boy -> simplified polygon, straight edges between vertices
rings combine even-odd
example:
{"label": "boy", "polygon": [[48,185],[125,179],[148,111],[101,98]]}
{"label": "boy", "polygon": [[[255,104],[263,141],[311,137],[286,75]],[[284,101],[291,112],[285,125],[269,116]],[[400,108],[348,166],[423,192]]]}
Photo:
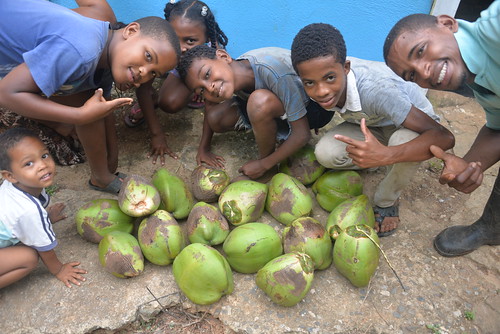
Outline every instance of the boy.
{"label": "boy", "polygon": [[[4,0],[0,13],[0,78],[0,105],[26,117],[38,119],[62,133],[67,135],[67,129],[75,125],[78,137],[84,148],[91,171],[89,183],[91,188],[116,194],[120,189],[123,174],[115,173],[118,162],[117,143],[112,110],[125,104],[130,104],[132,99],[126,98],[107,101],[102,96],[109,97],[112,80],[120,91],[133,88],[174,68],[180,55],[178,39],[168,22],[158,17],[149,17],[138,20],[115,32],[109,29],[109,23],[82,16],[71,10],[47,1],[35,0]],[[80,9],[79,13],[93,15],[90,11],[85,12]],[[23,22],[21,30],[18,26],[18,22]]]}
{"label": "boy", "polygon": [[[257,179],[264,182],[270,177],[276,165],[305,145],[311,137],[310,128],[320,128],[327,124],[334,114],[320,108],[316,102],[309,102],[301,83],[291,64],[289,50],[274,47],[251,50],[234,61],[225,50],[216,50],[207,46],[196,46],[184,54],[178,67],[179,73],[188,88],[205,99],[206,104],[202,138],[199,146],[197,158],[198,163],[205,162],[211,166],[222,167],[224,159],[210,152],[210,142],[214,132],[223,132],[252,128],[258,148],[259,159],[245,163],[239,170],[243,178]],[[277,139],[285,141],[275,149]]]}
{"label": "boy", "polygon": [[311,24],[299,31],[292,44],[292,62],[300,78],[309,97],[325,109],[339,112],[344,121],[325,134],[316,145],[315,154],[319,162],[326,167],[341,170],[371,168],[381,166],[389,166],[389,171],[377,188],[373,199],[377,225],[376,230],[381,237],[393,234],[399,223],[398,200],[402,191],[418,168],[420,162],[432,157],[429,147],[434,144],[446,149],[453,147],[455,139],[450,132],[438,123],[431,104],[417,85],[405,82],[398,77],[383,63],[352,58],[346,59],[346,49],[344,40],[340,32],[329,24]]}
{"label": "boy", "polygon": [[[500,0],[492,3],[475,22],[458,20],[446,15],[435,16],[422,14],[414,14],[401,19],[391,30],[384,45],[384,58],[389,67],[405,80],[416,82],[419,86],[441,90],[459,91],[465,84],[473,90],[477,102],[484,108],[486,115],[486,123],[480,131],[474,143],[463,158],[448,154],[435,147],[431,147],[433,154],[444,161],[445,166],[440,177],[440,182],[465,193],[471,193],[481,184],[484,171],[500,160],[500,22],[498,18],[500,14]],[[500,245],[500,173],[482,215],[474,224],[467,226],[453,226],[442,231],[434,240],[434,247],[441,256],[460,256],[471,252],[483,245]]]}
{"label": "boy", "polygon": [[87,274],[86,270],[77,267],[81,263],[73,261],[62,265],[53,249],[58,245],[51,224],[66,218],[62,213],[64,206],[61,202],[45,209],[49,203],[49,196],[44,189],[53,183],[55,174],[55,164],[47,149],[40,139],[28,130],[23,128],[11,128],[0,135],[0,166],[1,174],[4,180],[0,187],[0,202],[2,209],[0,213],[0,289],[21,279],[35,269],[38,263],[38,255],[43,260],[49,271],[70,288],[72,283],[78,285],[86,279],[80,274]]}

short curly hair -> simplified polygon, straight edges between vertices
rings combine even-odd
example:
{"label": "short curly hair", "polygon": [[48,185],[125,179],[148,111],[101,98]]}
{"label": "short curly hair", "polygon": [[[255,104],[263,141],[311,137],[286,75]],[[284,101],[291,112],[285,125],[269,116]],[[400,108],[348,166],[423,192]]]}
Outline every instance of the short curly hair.
{"label": "short curly hair", "polygon": [[395,40],[403,33],[409,31],[413,31],[413,32],[434,27],[437,26],[438,21],[436,16],[425,14],[413,14],[405,17],[399,20],[393,27],[390,31],[384,43],[383,50],[383,56],[386,63],[387,63],[387,58],[391,48]]}
{"label": "short curly hair", "polygon": [[14,127],[16,128],[11,128],[0,134],[0,170],[12,171],[11,168],[11,158],[9,154],[9,150],[16,146],[21,140],[27,137],[35,138],[41,141],[39,137],[34,133],[30,130],[22,127]]}
{"label": "short curly hair", "polygon": [[202,59],[216,59],[217,55],[216,54],[216,49],[210,47],[206,45],[198,45],[185,52],[182,56],[177,68],[180,77],[184,82],[190,67],[195,60]]}
{"label": "short curly hair", "polygon": [[302,62],[319,57],[334,56],[336,62],[343,64],[345,64],[346,58],[346,47],[344,39],[342,35],[338,29],[329,24],[321,23],[314,23],[306,26],[300,30],[294,38],[291,49],[291,58],[293,67],[297,72],[297,65]]}

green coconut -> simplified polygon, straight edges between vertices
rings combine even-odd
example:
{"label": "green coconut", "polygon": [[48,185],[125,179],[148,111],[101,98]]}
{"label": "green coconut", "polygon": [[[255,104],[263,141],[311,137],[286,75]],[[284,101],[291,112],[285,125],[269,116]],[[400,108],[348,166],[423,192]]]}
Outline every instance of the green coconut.
{"label": "green coconut", "polygon": [[314,264],[310,256],[304,253],[296,252],[287,253],[276,258],[267,263],[263,268],[259,270],[256,276],[256,285],[265,292],[274,303],[283,306],[293,306],[300,302],[306,295],[309,291],[314,277]]}
{"label": "green coconut", "polygon": [[354,286],[359,287],[367,286],[379,263],[380,251],[375,242],[379,245],[379,239],[374,229],[366,225],[353,225],[348,227],[342,232],[334,243],[333,256],[334,265],[339,272],[351,282]]}
{"label": "green coconut", "polygon": [[294,177],[305,185],[311,184],[324,173],[325,169],[317,160],[314,151],[314,146],[307,144],[285,160],[280,163],[279,167],[279,171],[288,175]]}
{"label": "green coconut", "polygon": [[254,273],[261,269],[265,264],[283,253],[282,243],[279,234],[269,225],[262,223],[255,222],[245,224],[237,227],[230,232],[223,244],[223,251],[231,267],[236,271],[242,273]]}
{"label": "green coconut", "polygon": [[330,212],[337,206],[344,201],[352,197],[360,195],[363,193],[363,182],[361,176],[355,171],[336,171],[330,170],[321,175],[315,182],[312,187],[313,192],[315,193],[318,204],[326,211]]}
{"label": "green coconut", "polygon": [[134,218],[126,214],[119,208],[118,201],[115,199],[97,199],[89,202],[82,206],[76,213],[75,220],[78,233],[86,240],[95,243],[99,243],[105,234],[114,231],[122,231],[127,233],[131,233],[134,226],[133,224]]}
{"label": "green coconut", "polygon": [[310,217],[302,217],[293,221],[290,226],[284,228],[283,233],[284,252],[289,253],[294,251],[301,252],[308,254],[313,260],[315,269],[321,270],[326,269],[332,264],[332,251],[333,245],[330,236],[323,225],[315,219]]}
{"label": "green coconut", "polygon": [[188,216],[194,204],[194,199],[192,194],[183,180],[169,171],[165,168],[160,168],[153,174],[153,183],[160,193],[161,201],[160,209],[165,210],[173,214],[176,219],[183,219]]}
{"label": "green coconut", "polygon": [[187,233],[189,239],[191,243],[201,243],[211,245],[218,245],[224,242],[229,233],[229,225],[226,219],[218,209],[217,207],[203,202],[199,202],[194,205],[188,217],[186,225]]}
{"label": "green coconut", "polygon": [[312,210],[313,205],[313,201],[311,196],[304,185],[295,178],[283,173],[277,173],[272,178],[269,184],[269,189],[266,204],[266,210],[277,220],[283,224],[288,226],[296,219],[300,217],[309,216]]}
{"label": "green coconut", "polygon": [[234,286],[232,272],[230,267],[225,258],[215,249],[210,246],[198,243],[187,245],[176,258],[173,263],[172,269],[175,280],[182,292],[193,302],[197,304],[204,305],[215,303],[223,296],[232,293]]}
{"label": "green coconut", "polygon": [[168,265],[172,263],[174,259],[186,245],[184,235],[180,226],[173,216],[168,212],[164,210],[157,210],[156,212],[141,221],[138,230],[138,241],[144,256],[148,260],[152,263],[158,265]]}
{"label": "green coconut", "polygon": [[366,195],[363,194],[344,201],[337,206],[328,216],[326,228],[332,239],[337,239],[340,233],[349,226],[354,225],[364,224],[374,228],[375,222],[374,212],[370,202]]}
{"label": "green coconut", "polygon": [[268,189],[267,185],[262,183],[250,180],[240,180],[228,185],[221,194],[218,201],[219,208],[230,224],[237,226],[258,220],[261,216],[264,210]]}
{"label": "green coconut", "polygon": [[191,177],[192,184],[191,187],[194,197],[200,201],[207,202],[216,202],[221,193],[230,183],[230,178],[224,170],[219,169],[209,166],[201,165],[193,170]]}
{"label": "green coconut", "polygon": [[135,237],[128,233],[120,231],[114,231],[105,235],[99,243],[98,252],[101,265],[110,273],[119,278],[130,278],[140,275],[144,269],[144,258],[141,249],[137,240]]}
{"label": "green coconut", "polygon": [[156,211],[160,204],[160,195],[157,189],[144,177],[137,175],[130,175],[124,179],[118,196],[118,203],[121,210],[128,215],[134,217],[139,217],[146,216]]}

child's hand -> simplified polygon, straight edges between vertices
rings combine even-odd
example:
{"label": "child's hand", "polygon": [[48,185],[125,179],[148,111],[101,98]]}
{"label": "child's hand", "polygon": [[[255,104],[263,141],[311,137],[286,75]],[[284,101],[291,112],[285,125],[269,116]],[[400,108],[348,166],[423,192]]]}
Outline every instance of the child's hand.
{"label": "child's hand", "polygon": [[238,172],[251,178],[252,179],[256,179],[263,175],[264,175],[267,170],[262,164],[262,160],[253,160],[255,161],[250,161],[244,164],[238,171]]}
{"label": "child's hand", "polygon": [[201,150],[199,150],[196,158],[198,165],[201,165],[203,162],[210,166],[217,168],[224,168],[225,159],[221,156],[216,155],[209,151]]}
{"label": "child's hand", "polygon": [[126,105],[132,104],[133,100],[132,98],[118,98],[108,101],[103,97],[103,90],[100,88],[95,91],[93,96],[85,102],[81,108],[81,124],[86,124],[95,121],[104,117],[110,113],[117,108]]}
{"label": "child's hand", "polygon": [[61,203],[57,203],[47,208],[47,212],[50,220],[53,223],[55,223],[68,217],[61,212],[65,209],[65,204]]}
{"label": "child's hand", "polygon": [[151,141],[151,151],[147,159],[152,158],[152,163],[155,164],[159,156],[160,162],[162,166],[165,164],[165,154],[167,154],[174,159],[178,159],[178,156],[172,151],[170,149],[167,144],[166,139],[163,133],[159,135],[152,136]]}
{"label": "child's hand", "polygon": [[60,270],[55,276],[61,281],[69,288],[73,287],[70,283],[80,286],[81,285],[80,281],[85,281],[86,279],[80,274],[87,274],[86,270],[79,268],[75,268],[80,265],[80,262],[70,262],[63,265]]}
{"label": "child's hand", "polygon": [[481,185],[483,177],[483,175],[480,162],[468,162],[465,160],[452,154],[444,152],[440,147],[431,144],[430,148],[431,152],[436,158],[440,159],[445,163],[439,179],[440,184],[447,184],[455,189],[464,193],[471,193]]}
{"label": "child's hand", "polygon": [[390,148],[380,143],[377,139],[371,132],[366,125],[366,121],[363,117],[360,124],[360,128],[365,137],[365,141],[356,140],[346,136],[337,134],[333,137],[338,140],[347,144],[346,149],[348,156],[352,159],[353,163],[362,168],[369,168],[383,166],[392,164],[392,161],[389,161],[390,157]]}

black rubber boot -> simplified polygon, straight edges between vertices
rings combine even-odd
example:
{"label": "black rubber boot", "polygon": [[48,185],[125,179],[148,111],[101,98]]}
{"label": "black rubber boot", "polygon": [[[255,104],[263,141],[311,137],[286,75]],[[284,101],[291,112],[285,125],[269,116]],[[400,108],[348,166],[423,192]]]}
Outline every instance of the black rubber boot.
{"label": "black rubber boot", "polygon": [[500,172],[497,176],[492,192],[487,202],[482,215],[474,224],[467,226],[453,226],[444,230],[437,235],[434,240],[434,247],[439,254],[446,257],[462,256],[471,252],[484,245],[500,245]]}

